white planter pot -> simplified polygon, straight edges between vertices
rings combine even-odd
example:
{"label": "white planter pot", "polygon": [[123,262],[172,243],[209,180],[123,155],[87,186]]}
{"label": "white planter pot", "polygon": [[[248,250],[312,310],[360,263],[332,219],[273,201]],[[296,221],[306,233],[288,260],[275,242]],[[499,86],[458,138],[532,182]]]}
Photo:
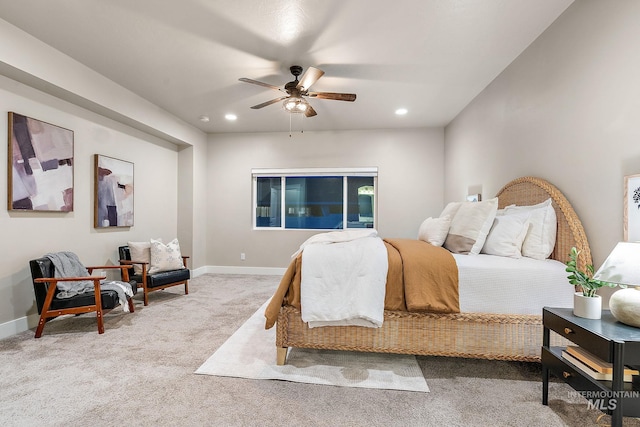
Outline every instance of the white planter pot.
{"label": "white planter pot", "polygon": [[581,292],[575,292],[574,295],[574,307],[573,312],[576,316],[589,319],[600,319],[602,310],[602,299],[600,295],[597,295],[593,297],[588,297],[584,296]]}

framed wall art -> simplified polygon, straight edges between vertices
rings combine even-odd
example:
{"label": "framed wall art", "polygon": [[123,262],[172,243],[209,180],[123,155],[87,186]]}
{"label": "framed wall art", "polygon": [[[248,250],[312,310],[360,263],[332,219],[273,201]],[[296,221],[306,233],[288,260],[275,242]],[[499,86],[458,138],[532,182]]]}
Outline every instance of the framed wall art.
{"label": "framed wall art", "polygon": [[74,135],[73,131],[13,112],[8,112],[8,211],[48,211],[69,212],[73,211],[74,157]]}
{"label": "framed wall art", "polygon": [[134,225],[134,164],[130,162],[96,154],[94,164],[94,185],[95,189],[94,200],[94,227],[98,228],[115,227],[129,227]]}
{"label": "framed wall art", "polygon": [[624,241],[631,242],[640,242],[640,174],[625,176],[624,183],[624,208],[623,212],[624,216]]}

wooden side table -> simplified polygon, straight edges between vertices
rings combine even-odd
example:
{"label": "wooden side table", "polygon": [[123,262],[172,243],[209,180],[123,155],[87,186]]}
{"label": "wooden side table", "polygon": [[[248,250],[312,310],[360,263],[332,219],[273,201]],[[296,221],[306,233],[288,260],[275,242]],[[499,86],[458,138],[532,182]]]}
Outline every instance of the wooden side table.
{"label": "wooden side table", "polygon": [[[550,372],[562,379],[591,402],[591,405],[611,415],[611,426],[622,426],[623,416],[640,417],[640,376],[633,376],[633,382],[623,382],[624,365],[640,365],[640,329],[620,323],[611,314],[608,310],[604,310],[601,319],[596,320],[577,317],[570,308],[554,308],[544,307],[543,312],[543,332],[542,365],[543,383],[542,404],[548,405],[548,389]],[[603,360],[613,364],[613,381],[597,381],[562,357],[563,347],[550,347],[550,330],[555,332]]]}

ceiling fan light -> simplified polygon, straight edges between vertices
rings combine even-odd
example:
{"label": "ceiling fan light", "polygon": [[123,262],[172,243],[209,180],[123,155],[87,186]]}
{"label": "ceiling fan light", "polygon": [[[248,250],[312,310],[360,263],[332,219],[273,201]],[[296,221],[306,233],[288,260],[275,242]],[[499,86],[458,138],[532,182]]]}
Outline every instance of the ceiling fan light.
{"label": "ceiling fan light", "polygon": [[285,100],[283,104],[284,109],[291,113],[302,113],[306,111],[308,106],[305,100],[297,97],[292,97]]}

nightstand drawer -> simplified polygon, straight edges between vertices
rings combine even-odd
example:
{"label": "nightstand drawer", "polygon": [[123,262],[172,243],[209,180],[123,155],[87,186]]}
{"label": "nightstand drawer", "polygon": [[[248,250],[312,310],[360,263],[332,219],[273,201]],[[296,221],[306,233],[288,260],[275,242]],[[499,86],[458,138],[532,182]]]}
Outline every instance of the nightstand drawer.
{"label": "nightstand drawer", "polygon": [[562,358],[561,355],[562,348],[554,347],[550,349],[544,348],[542,350],[542,363],[557,377],[564,380],[568,384],[575,390],[582,391],[605,391],[608,390],[601,385],[596,381],[590,378],[581,373],[579,369],[575,368]]}
{"label": "nightstand drawer", "polygon": [[610,342],[605,339],[599,339],[599,337],[568,320],[549,312],[544,312],[544,325],[548,328],[577,345],[584,348],[604,361],[611,362],[611,355]]}

